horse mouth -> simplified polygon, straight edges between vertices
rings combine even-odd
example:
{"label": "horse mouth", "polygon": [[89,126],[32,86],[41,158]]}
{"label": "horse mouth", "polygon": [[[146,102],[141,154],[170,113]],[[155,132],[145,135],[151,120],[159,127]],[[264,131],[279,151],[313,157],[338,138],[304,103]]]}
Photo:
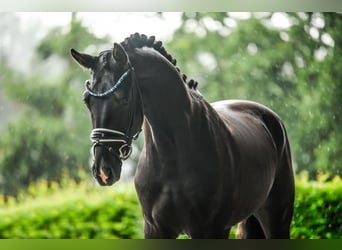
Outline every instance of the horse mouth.
{"label": "horse mouth", "polygon": [[104,166],[100,167],[96,167],[96,165],[93,165],[92,170],[93,176],[99,185],[104,186],[110,186],[114,184],[114,183],[118,181],[120,176],[116,174],[113,168]]}

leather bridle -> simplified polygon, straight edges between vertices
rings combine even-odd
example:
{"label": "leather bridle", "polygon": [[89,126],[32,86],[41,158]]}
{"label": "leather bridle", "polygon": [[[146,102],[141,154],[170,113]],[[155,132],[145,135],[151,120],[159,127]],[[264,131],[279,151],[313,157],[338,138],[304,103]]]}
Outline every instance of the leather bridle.
{"label": "leather bridle", "polygon": [[[104,147],[112,154],[117,157],[121,160],[125,160],[131,155],[132,151],[132,142],[137,139],[141,131],[141,128],[136,134],[132,134],[133,125],[136,106],[136,100],[135,95],[138,94],[138,88],[136,85],[135,72],[133,67],[129,63],[129,67],[127,71],[123,73],[116,83],[109,89],[103,92],[98,93],[91,90],[89,85],[86,83],[86,91],[92,96],[98,98],[103,98],[113,94],[129,75],[131,75],[132,84],[131,91],[131,97],[134,102],[132,105],[129,124],[126,132],[123,132],[106,128],[95,128],[91,131],[90,138],[93,144],[92,148],[93,152],[93,155],[95,155],[95,147]],[[121,143],[116,153],[112,146],[110,146],[114,143]]]}

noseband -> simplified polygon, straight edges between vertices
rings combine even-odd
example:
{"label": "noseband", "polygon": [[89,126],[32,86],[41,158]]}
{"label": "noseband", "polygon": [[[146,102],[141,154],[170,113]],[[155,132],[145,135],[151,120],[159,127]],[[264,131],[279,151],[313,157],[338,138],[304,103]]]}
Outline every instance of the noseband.
{"label": "noseband", "polygon": [[[132,137],[128,137],[126,134],[119,131],[103,128],[95,128],[97,129],[93,129],[90,135],[91,140],[93,144],[93,153],[95,156],[95,150],[96,146],[102,146],[106,147],[108,151],[116,156],[120,156],[118,157],[122,160],[125,160],[131,155],[132,151],[132,141],[137,139],[139,135],[140,131],[135,135]],[[111,146],[106,145],[110,143],[122,143],[118,150],[118,154],[116,154],[114,150]]]}
{"label": "noseband", "polygon": [[[135,111],[136,103],[132,103],[133,107],[131,110],[129,125],[126,133],[119,131],[106,128],[96,128],[91,131],[90,138],[93,145],[93,153],[95,156],[95,148],[99,146],[105,147],[112,154],[122,160],[126,160],[130,156],[132,152],[132,142],[137,139],[141,131],[141,128],[136,134],[132,135],[133,122],[133,118]],[[99,93],[93,92],[87,84],[86,87],[86,91],[92,96],[98,98],[102,98],[108,96],[116,91],[119,86],[120,86],[128,75],[131,74],[132,84],[131,93],[131,97],[134,101],[135,88],[137,88],[135,81],[134,69],[130,64],[130,67],[118,80],[111,88],[103,92]],[[123,144],[119,147],[118,152],[115,152],[113,148],[110,145],[114,143],[119,143]]]}

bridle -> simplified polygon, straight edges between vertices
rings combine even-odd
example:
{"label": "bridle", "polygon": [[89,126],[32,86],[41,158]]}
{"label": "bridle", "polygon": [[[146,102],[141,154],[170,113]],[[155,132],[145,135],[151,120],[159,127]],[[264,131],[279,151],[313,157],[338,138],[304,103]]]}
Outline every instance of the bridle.
{"label": "bridle", "polygon": [[[101,146],[106,147],[109,152],[113,154],[117,157],[122,160],[125,160],[131,155],[132,151],[132,141],[137,139],[139,135],[140,131],[138,133],[131,137],[127,136],[125,133],[115,130],[108,129],[104,128],[95,128],[97,129],[93,129],[90,135],[90,138],[93,144],[93,153],[95,156],[95,149],[97,146]],[[107,144],[111,144],[109,143],[122,143],[118,150],[118,154],[116,153],[112,147],[107,145]]]}
{"label": "bridle", "polygon": [[[132,134],[133,122],[135,111],[136,105],[136,101],[133,102],[131,111],[129,124],[126,133],[119,131],[106,128],[96,128],[91,131],[90,138],[93,144],[92,148],[93,152],[93,155],[95,155],[95,147],[105,147],[108,151],[121,160],[125,160],[131,155],[132,151],[132,142],[137,139],[141,131],[141,128],[136,134]],[[103,92],[97,93],[90,89],[89,85],[86,83],[86,91],[90,95],[97,98],[103,98],[108,96],[115,92],[118,88],[124,81],[128,75],[131,75],[132,84],[131,91],[131,96],[132,100],[136,100],[134,95],[138,93],[138,88],[136,85],[135,72],[133,67],[129,64],[128,71],[124,72],[114,85],[109,89]],[[110,145],[113,143],[120,143],[122,144],[119,148],[117,153]]]}

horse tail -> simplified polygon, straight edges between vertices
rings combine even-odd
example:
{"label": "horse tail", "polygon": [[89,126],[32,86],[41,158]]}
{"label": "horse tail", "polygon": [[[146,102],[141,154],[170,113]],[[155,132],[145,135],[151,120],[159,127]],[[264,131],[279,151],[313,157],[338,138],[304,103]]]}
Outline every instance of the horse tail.
{"label": "horse tail", "polygon": [[265,125],[268,131],[272,138],[278,153],[278,159],[281,161],[286,161],[287,165],[292,167],[292,162],[290,146],[285,126],[279,117],[273,112],[269,113],[269,112],[264,113],[261,118]]}
{"label": "horse tail", "polygon": [[283,177],[285,176],[281,174],[286,173],[290,185],[294,186],[294,172],[292,164],[292,160],[291,151],[290,145],[286,129],[284,124],[281,120],[278,115],[273,112],[271,113],[267,113],[263,115],[262,119],[266,126],[273,139],[273,141],[277,150],[278,157],[277,176],[281,175]]}

